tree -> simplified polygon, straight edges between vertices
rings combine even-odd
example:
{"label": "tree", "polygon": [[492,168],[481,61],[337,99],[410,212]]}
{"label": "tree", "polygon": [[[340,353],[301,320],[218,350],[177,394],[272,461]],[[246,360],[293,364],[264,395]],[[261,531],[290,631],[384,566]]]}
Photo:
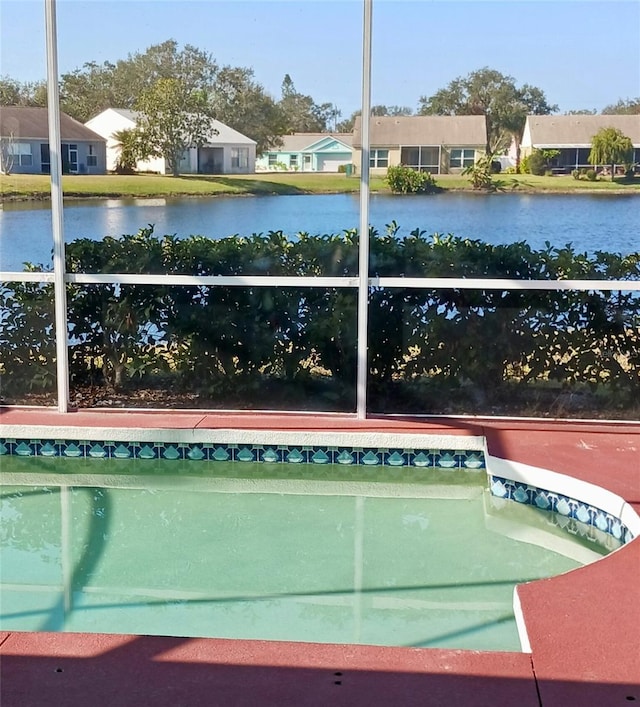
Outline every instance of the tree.
{"label": "tree", "polygon": [[204,144],[209,136],[218,132],[213,130],[208,108],[206,96],[202,91],[192,90],[183,80],[175,78],[161,78],[150,88],[143,91],[136,105],[136,109],[139,113],[138,126],[142,156],[156,156],[164,158],[171,173],[176,177],[179,173],[180,162],[186,150],[191,146]]}
{"label": "tree", "polygon": [[338,123],[337,122],[338,118],[342,115],[342,113],[335,104],[328,104],[331,106],[328,112],[328,123],[330,130],[332,126],[333,132],[336,132]]}
{"label": "tree", "polygon": [[322,132],[327,130],[328,124],[334,113],[334,107],[332,103],[316,104],[311,96],[302,94],[297,91],[289,74],[285,74],[281,88],[281,98],[279,106],[285,118],[287,126],[286,132],[290,133],[297,132]]}
{"label": "tree", "polygon": [[181,50],[175,40],[168,40],[163,43],[151,46],[141,53],[129,54],[127,58],[114,63],[106,61],[101,64],[94,62],[86,62],[83,67],[61,76],[61,104],[62,110],[81,122],[85,122],[107,108],[112,107],[133,109],[140,95],[155,85],[159,79],[177,79],[193,90],[208,91],[213,88],[218,68],[211,55],[188,44]]}
{"label": "tree", "polygon": [[[387,106],[383,104],[379,104],[371,107],[371,116],[409,116],[413,114],[413,110],[409,107],[395,105]],[[350,117],[337,124],[337,130],[340,132],[353,132],[356,117],[361,115],[361,110],[357,110],[352,113]]]}
{"label": "tree", "polygon": [[60,89],[60,104],[61,110],[77,120],[83,123],[109,107],[126,108],[132,108],[133,104],[129,94],[126,98],[115,91],[115,65],[106,61],[101,64],[94,62],[86,62],[82,68],[62,75]]}
{"label": "tree", "polygon": [[508,149],[511,142],[515,145],[516,157],[516,169],[519,169],[521,146],[521,142],[527,115],[535,115],[548,114],[559,109],[556,105],[550,106],[547,102],[543,92],[538,88],[525,83],[520,89],[514,88],[513,94],[510,87],[506,87],[502,98],[507,100],[498,103],[497,115],[500,133],[500,137],[496,139],[493,145],[495,153],[504,152]]}
{"label": "tree", "polygon": [[640,97],[633,98],[621,99],[615,104],[608,105],[602,110],[602,114],[606,114],[610,115],[615,114],[629,114],[636,115],[640,114]]}
{"label": "tree", "polygon": [[5,106],[28,106],[43,107],[47,105],[46,81],[28,82],[22,83],[8,76],[4,76],[0,78],[0,105]]}
{"label": "tree", "polygon": [[588,158],[589,163],[595,166],[600,165],[610,165],[611,179],[614,182],[615,170],[615,164],[631,164],[633,157],[633,145],[631,139],[623,134],[619,129],[611,127],[606,128],[602,128],[592,139],[591,149]]}
{"label": "tree", "polygon": [[[175,40],[171,39],[128,56],[114,63],[106,61],[101,64],[94,62],[85,63],[82,67],[61,77],[61,110],[83,123],[109,107],[135,109],[144,93],[153,89],[161,78],[177,80],[191,92],[206,96],[208,114],[257,141],[258,153],[281,143],[281,136],[292,130],[280,106],[253,77],[253,69],[227,66],[221,68],[210,54],[188,44],[181,48]],[[329,120],[335,121],[340,112],[330,103],[318,105],[311,101],[309,123],[306,129],[317,129],[318,125],[325,126]],[[15,96],[14,85],[0,83],[0,96],[5,88],[8,95]]]}
{"label": "tree", "polygon": [[421,96],[419,113],[423,115],[485,115],[487,130],[486,153],[493,152],[504,145],[506,136],[516,136],[518,144],[527,114],[545,115],[558,110],[557,106],[548,103],[542,90],[527,84],[517,89],[514,78],[485,67],[464,77],[457,77],[445,88],[428,97]]}
{"label": "tree", "polygon": [[565,112],[564,114],[567,115],[594,115],[598,112],[594,109],[573,109],[575,110],[570,110]]}
{"label": "tree", "polygon": [[214,89],[209,96],[209,108],[212,115],[222,122],[257,142],[256,153],[261,154],[271,148],[281,145],[281,136],[287,132],[286,119],[279,105],[267,94],[262,86],[253,79],[253,71],[248,68],[225,66],[218,72]]}
{"label": "tree", "polygon": [[11,174],[15,161],[15,155],[14,151],[15,137],[14,133],[10,132],[7,136],[0,139],[0,174],[9,175]]}
{"label": "tree", "polygon": [[253,71],[249,68],[225,66],[221,68],[210,54],[188,44],[181,50],[175,40],[168,40],[113,63],[86,63],[83,68],[62,76],[61,101],[63,110],[83,123],[108,107],[135,109],[141,95],[154,87],[160,79],[176,79],[191,91],[206,95],[209,114],[255,140],[259,151],[278,144],[281,135],[287,132],[285,121],[276,103],[253,78]]}

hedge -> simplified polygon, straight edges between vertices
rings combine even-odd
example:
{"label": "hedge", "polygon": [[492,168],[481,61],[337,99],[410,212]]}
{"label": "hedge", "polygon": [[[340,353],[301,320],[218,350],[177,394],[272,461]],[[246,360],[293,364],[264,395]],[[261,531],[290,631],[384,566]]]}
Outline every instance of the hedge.
{"label": "hedge", "polygon": [[[356,368],[357,299],[355,289],[281,287],[81,285],[67,285],[71,391],[86,385],[104,387],[105,394],[143,387],[167,391],[193,391],[209,407],[287,408],[296,388],[294,407],[353,410]],[[546,390],[595,395],[606,409],[630,410],[640,395],[640,295],[632,291],[551,291],[384,288],[372,287],[369,296],[369,397],[374,410],[402,412],[491,411],[507,401],[529,401]],[[130,273],[210,275],[357,276],[358,232],[312,236],[303,232],[290,239],[280,232],[222,239],[157,237],[150,226],[135,234],[101,240],[78,239],[66,247],[68,273]],[[524,241],[502,246],[453,236],[427,235],[419,229],[402,239],[393,223],[384,234],[370,232],[370,276],[548,279],[639,280],[640,254],[579,253],[570,245],[533,250]],[[0,291],[0,363],[4,400],[18,400],[30,391],[55,391],[55,347],[53,337],[52,285],[6,282]]]}

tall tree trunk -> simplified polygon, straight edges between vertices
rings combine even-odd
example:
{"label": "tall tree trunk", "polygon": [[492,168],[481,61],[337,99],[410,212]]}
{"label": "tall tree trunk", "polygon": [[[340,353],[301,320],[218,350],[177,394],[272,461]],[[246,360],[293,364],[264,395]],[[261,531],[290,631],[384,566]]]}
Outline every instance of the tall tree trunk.
{"label": "tall tree trunk", "polygon": [[521,155],[521,143],[520,139],[519,134],[515,133],[513,135],[516,151],[516,163],[515,167],[516,169],[516,173],[519,173],[520,169]]}

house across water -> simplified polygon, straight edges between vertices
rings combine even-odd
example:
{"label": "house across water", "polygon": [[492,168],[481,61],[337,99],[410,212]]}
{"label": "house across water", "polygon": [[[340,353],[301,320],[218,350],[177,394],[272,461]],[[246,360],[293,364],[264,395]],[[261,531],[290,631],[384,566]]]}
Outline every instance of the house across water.
{"label": "house across water", "polygon": [[[217,120],[211,119],[211,132],[202,146],[192,146],[186,150],[180,163],[179,170],[181,174],[246,174],[255,172],[256,148],[255,141]],[[115,171],[120,151],[120,143],[116,136],[119,132],[135,128],[137,124],[137,115],[134,110],[109,108],[88,121],[85,125],[106,139],[107,167],[108,171]],[[137,161],[137,171],[164,174],[172,173],[163,157]]]}
{"label": "house across water", "polygon": [[577,115],[531,115],[527,117],[523,133],[521,148],[522,157],[529,155],[534,149],[557,150],[558,154],[549,161],[550,167],[556,173],[570,173],[575,169],[588,169],[592,167],[588,159],[593,137],[603,128],[615,128],[631,139],[634,149],[632,161],[636,165],[640,163],[640,115]]}
{"label": "house across water", "polygon": [[[461,173],[464,168],[474,164],[481,155],[485,153],[487,140],[485,116],[385,116],[370,118],[370,168],[372,174],[384,175],[389,166],[403,165],[433,174]],[[353,143],[353,161],[355,165],[361,165],[362,144],[361,119],[358,115],[355,121]]]}
{"label": "house across water", "polygon": [[[1,106],[0,111],[0,149],[1,169],[4,173],[27,174],[49,174],[51,168],[48,117],[47,107]],[[88,174],[97,175],[106,173],[106,141],[103,137],[61,111],[60,121],[62,172],[68,174]]]}
{"label": "house across water", "polygon": [[336,172],[345,170],[353,164],[352,145],[353,133],[294,133],[282,136],[282,144],[277,148],[272,149],[260,155],[256,161],[256,171]]}

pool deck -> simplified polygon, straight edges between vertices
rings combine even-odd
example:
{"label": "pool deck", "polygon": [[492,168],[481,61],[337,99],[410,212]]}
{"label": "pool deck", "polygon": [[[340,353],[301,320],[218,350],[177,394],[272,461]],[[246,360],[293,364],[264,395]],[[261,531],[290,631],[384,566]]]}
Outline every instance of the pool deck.
{"label": "pool deck", "polygon": [[[518,590],[532,653],[515,653],[252,641],[84,634],[0,633],[1,707],[64,706],[237,706],[283,707],[338,705],[353,707],[377,705],[460,707],[612,707],[640,701],[640,537],[600,561],[560,576],[519,586]],[[377,417],[361,421],[342,415],[302,415],[241,413],[80,411],[62,415],[47,409],[0,408],[0,424],[23,425],[181,429],[233,429],[351,431],[471,435],[485,435],[491,455],[560,472],[603,487],[623,497],[640,514],[640,423],[591,422],[484,418],[437,418]]]}

